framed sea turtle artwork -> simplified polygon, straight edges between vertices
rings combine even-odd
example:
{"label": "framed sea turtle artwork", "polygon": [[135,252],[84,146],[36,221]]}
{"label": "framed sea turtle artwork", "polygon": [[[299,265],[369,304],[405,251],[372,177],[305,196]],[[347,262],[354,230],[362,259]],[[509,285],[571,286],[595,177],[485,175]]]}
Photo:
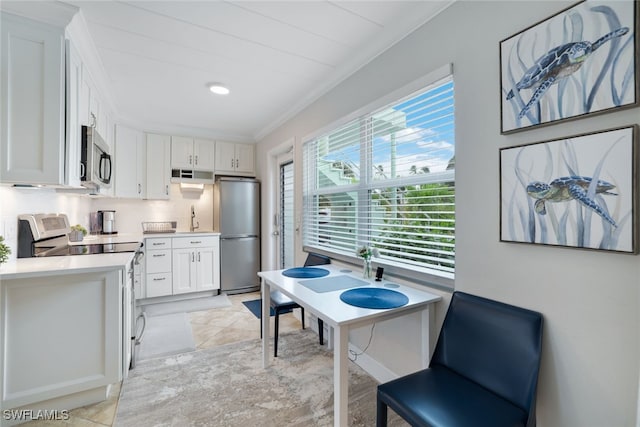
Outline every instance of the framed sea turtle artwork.
{"label": "framed sea turtle artwork", "polygon": [[629,0],[611,1],[585,0],[500,42],[501,116],[501,133],[506,134],[534,127],[611,111],[621,108],[637,106],[640,100],[637,25],[640,13],[637,1]]}
{"label": "framed sea turtle artwork", "polygon": [[500,241],[537,244],[630,253],[638,253],[638,174],[638,124],[626,127],[500,149]]}

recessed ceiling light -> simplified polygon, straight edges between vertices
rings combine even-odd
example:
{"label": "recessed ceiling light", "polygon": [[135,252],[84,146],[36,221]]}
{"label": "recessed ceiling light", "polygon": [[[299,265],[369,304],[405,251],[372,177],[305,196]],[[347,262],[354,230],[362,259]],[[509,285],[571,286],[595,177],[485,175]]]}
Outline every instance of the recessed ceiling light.
{"label": "recessed ceiling light", "polygon": [[226,95],[230,93],[229,89],[222,84],[220,83],[212,83],[208,85],[210,91],[216,94],[222,95]]}

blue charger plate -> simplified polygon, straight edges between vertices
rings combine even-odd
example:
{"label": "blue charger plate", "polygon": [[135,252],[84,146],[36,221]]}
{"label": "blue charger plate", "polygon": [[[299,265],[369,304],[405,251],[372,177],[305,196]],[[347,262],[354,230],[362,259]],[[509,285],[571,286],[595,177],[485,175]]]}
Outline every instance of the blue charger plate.
{"label": "blue charger plate", "polygon": [[329,271],[325,269],[321,268],[309,267],[297,267],[295,268],[291,268],[283,271],[282,274],[285,276],[295,278],[314,278],[323,277],[329,275]]}
{"label": "blue charger plate", "polygon": [[376,288],[365,287],[361,288],[357,288],[345,291],[340,295],[340,299],[347,304],[357,307],[375,309],[387,309],[400,307],[406,305],[409,300],[407,296],[397,291],[383,288]]}

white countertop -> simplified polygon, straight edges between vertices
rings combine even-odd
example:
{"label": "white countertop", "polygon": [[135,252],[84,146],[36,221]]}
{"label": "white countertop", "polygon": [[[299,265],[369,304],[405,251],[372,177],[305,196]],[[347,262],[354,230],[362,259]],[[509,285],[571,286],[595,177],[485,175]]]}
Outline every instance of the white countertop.
{"label": "white countertop", "polygon": [[69,256],[60,256],[37,258],[22,258],[6,263],[0,265],[0,280],[18,279],[48,275],[76,274],[101,270],[118,269],[126,269],[128,264],[136,253],[130,252],[123,253],[101,254]]}
{"label": "white countertop", "polygon": [[204,230],[202,231],[196,231],[192,232],[188,231],[177,231],[173,233],[153,233],[143,234],[143,238],[154,238],[158,237],[162,238],[171,237],[199,236],[219,236],[221,233],[209,230]]}
{"label": "white countertop", "polygon": [[[114,253],[85,255],[21,258],[0,265],[0,280],[18,279],[48,275],[74,274],[113,269],[126,269],[128,264],[134,256],[135,252],[125,252],[121,253]],[[143,242],[143,233],[120,233],[115,235],[88,235],[80,242],[69,242],[69,245],[82,245],[133,242]]]}

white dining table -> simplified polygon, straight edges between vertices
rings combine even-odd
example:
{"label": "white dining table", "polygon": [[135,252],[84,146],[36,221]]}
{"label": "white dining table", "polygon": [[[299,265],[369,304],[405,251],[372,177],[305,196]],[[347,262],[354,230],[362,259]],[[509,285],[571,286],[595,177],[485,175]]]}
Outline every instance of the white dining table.
{"label": "white dining table", "polygon": [[[420,312],[421,316],[421,337],[416,338],[421,340],[421,354],[422,368],[427,368],[431,354],[430,343],[430,336],[434,313],[432,309],[434,303],[441,300],[439,296],[414,287],[398,284],[388,280],[377,282],[372,279],[363,279],[360,271],[332,265],[321,265],[313,268],[321,268],[329,271],[329,275],[317,279],[287,277],[281,273],[285,270],[262,271],[257,274],[261,278],[262,306],[261,318],[263,334],[262,345],[263,368],[269,366],[270,358],[270,295],[271,290],[279,290],[303,307],[320,318],[333,329],[334,373],[334,426],[343,427],[348,426],[348,348],[349,330],[377,322]],[[349,280],[340,275],[350,276],[365,282],[356,287],[381,287],[400,292],[408,297],[408,303],[400,307],[388,309],[373,309],[356,307],[341,301],[340,296],[347,288],[328,292],[315,292],[311,287],[303,285],[300,281],[319,280],[333,278],[342,282]]]}

